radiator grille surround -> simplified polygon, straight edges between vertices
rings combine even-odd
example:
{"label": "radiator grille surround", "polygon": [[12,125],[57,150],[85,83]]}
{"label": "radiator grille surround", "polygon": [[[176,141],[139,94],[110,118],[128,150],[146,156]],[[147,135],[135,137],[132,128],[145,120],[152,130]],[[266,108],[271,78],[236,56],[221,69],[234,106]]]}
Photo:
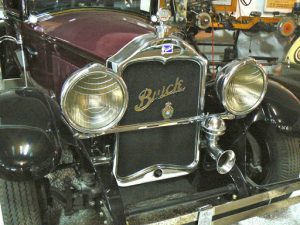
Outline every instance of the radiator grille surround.
{"label": "radiator grille surround", "polygon": [[[173,60],[164,64],[158,61],[150,61],[138,62],[130,65],[124,69],[122,76],[127,86],[130,100],[126,113],[120,122],[120,126],[125,125],[163,120],[162,110],[169,101],[174,109],[173,119],[189,117],[198,115],[199,90],[200,86],[199,66],[196,62],[184,60]],[[123,133],[119,135],[118,176],[125,177],[153,165],[162,164],[171,164],[181,166],[186,166],[192,164],[195,158],[195,144],[197,132],[197,124],[188,125],[133,132]],[[161,91],[169,85],[174,84],[178,78],[183,81],[182,84],[184,91],[167,96],[156,100],[143,111],[136,111],[134,107],[140,103],[138,97],[141,92],[147,88],[152,91],[152,95],[156,92]],[[126,163],[129,157],[131,163]]]}
{"label": "radiator grille surround", "polygon": [[[126,84],[129,96],[129,100],[127,110],[119,124],[121,126],[150,122],[194,117],[200,115],[204,106],[205,83],[207,62],[185,42],[176,38],[158,39],[154,34],[148,34],[135,39],[114,56],[108,60],[109,65],[121,76]],[[197,167],[199,160],[200,128],[199,124],[194,123],[176,126],[134,131],[117,134],[115,150],[114,173],[119,186],[128,186],[190,174]],[[173,46],[174,53],[163,55],[161,49],[165,43]],[[164,117],[163,110],[170,104],[173,109],[173,113],[170,119]],[[157,176],[158,169],[162,174]]]}

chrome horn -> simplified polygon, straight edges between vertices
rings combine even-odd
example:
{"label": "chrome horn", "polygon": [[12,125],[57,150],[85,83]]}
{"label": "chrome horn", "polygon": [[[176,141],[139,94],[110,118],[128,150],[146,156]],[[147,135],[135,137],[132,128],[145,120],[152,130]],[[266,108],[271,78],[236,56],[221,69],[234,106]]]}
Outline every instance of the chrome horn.
{"label": "chrome horn", "polygon": [[219,136],[223,135],[225,133],[226,127],[224,120],[216,116],[212,116],[208,118],[202,123],[202,127],[205,133],[206,133],[206,137],[208,142],[208,150],[210,155],[216,162],[216,168],[219,174],[225,174],[227,173],[232,169],[235,164],[236,158],[235,153],[231,150],[223,150],[219,147],[218,142]]}

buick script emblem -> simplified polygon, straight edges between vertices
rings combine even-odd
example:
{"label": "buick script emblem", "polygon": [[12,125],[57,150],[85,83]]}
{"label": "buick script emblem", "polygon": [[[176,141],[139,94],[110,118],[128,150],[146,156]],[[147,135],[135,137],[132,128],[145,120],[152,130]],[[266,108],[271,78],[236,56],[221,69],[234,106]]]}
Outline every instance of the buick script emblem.
{"label": "buick script emblem", "polygon": [[139,95],[139,104],[135,105],[134,110],[138,112],[140,112],[146,109],[156,100],[162,99],[168,96],[178,93],[182,92],[187,88],[183,86],[183,80],[177,77],[175,83],[171,84],[170,84],[167,86],[163,86],[161,89],[157,90],[153,90],[149,88],[145,88]]}
{"label": "buick script emblem", "polygon": [[162,110],[162,115],[164,119],[169,119],[173,116],[174,112],[174,107],[173,109],[172,104],[171,102],[167,102],[165,105],[165,106]]}

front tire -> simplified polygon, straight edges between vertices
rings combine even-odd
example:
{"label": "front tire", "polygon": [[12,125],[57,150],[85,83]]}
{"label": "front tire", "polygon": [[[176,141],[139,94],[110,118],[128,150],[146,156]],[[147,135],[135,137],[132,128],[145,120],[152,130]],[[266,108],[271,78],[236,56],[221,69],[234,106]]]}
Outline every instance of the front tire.
{"label": "front tire", "polygon": [[0,179],[0,200],[3,219],[5,225],[42,225],[41,216],[36,187],[34,181],[22,182],[13,182]]}
{"label": "front tire", "polygon": [[292,179],[299,178],[300,168],[300,138],[291,136],[280,132],[275,129],[268,129],[266,140],[266,148],[268,148],[270,152],[270,162],[268,166],[269,170],[266,179],[266,183],[270,183],[282,181]]}
{"label": "front tire", "polygon": [[[268,184],[287,180],[294,179],[299,177],[300,169],[300,138],[290,134],[286,134],[271,126],[264,127],[264,129],[260,126],[255,126],[247,135],[248,146],[247,150],[250,161],[250,164],[254,162],[256,168],[262,168],[253,172],[253,164],[251,169],[247,170],[252,172],[250,172],[250,178],[254,180],[257,184]],[[248,169],[249,167],[249,160],[248,162]]]}

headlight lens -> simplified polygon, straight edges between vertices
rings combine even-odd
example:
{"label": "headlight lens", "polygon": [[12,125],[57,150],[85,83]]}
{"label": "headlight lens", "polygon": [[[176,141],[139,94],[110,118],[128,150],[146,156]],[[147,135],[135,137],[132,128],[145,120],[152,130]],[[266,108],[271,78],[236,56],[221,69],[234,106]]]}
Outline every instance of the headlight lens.
{"label": "headlight lens", "polygon": [[230,63],[221,70],[217,77],[216,84],[218,96],[222,102],[225,108],[230,112],[235,115],[243,115],[248,113],[255,109],[259,105],[263,99],[266,92],[267,84],[267,77],[263,69],[257,63],[254,59],[249,58],[244,60],[234,61]]}
{"label": "headlight lens", "polygon": [[61,97],[61,105],[63,113],[72,127],[81,132],[86,133],[96,133],[110,128],[118,123],[124,114],[127,106],[128,98],[128,94],[126,86],[123,80],[117,75],[100,64],[93,64],[74,73],[64,84]]}

